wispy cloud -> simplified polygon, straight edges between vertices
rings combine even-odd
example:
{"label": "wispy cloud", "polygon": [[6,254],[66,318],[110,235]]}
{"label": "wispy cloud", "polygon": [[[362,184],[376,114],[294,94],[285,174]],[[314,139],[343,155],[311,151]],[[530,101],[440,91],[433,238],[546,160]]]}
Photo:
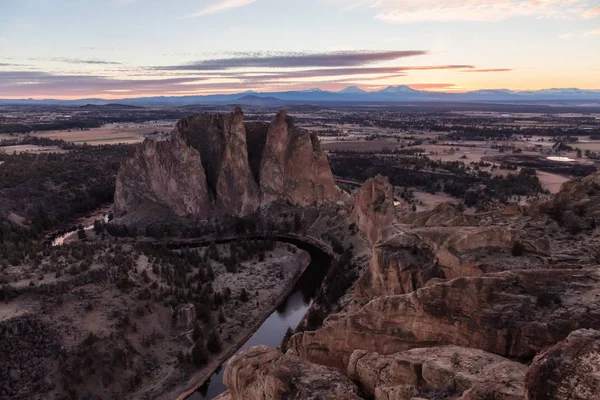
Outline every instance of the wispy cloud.
{"label": "wispy cloud", "polygon": [[185,18],[191,18],[203,16],[210,14],[218,13],[241,7],[251,4],[258,0],[222,0],[209,4],[200,10],[191,14],[186,16]]}
{"label": "wispy cloud", "polygon": [[507,68],[503,68],[483,69],[479,69],[473,68],[475,69],[469,69],[461,71],[459,72],[472,73],[481,73],[500,72],[508,72],[513,71],[513,69]]}
{"label": "wispy cloud", "polygon": [[594,18],[600,16],[600,6],[598,6],[591,9],[584,11],[582,14],[583,17],[589,19]]}
{"label": "wispy cloud", "polygon": [[570,32],[568,33],[561,34],[560,33],[559,38],[564,40],[573,38],[575,36],[574,33]]}
{"label": "wispy cloud", "polygon": [[155,67],[158,70],[176,70],[199,71],[224,70],[238,68],[290,68],[313,67],[343,67],[358,66],[385,61],[389,61],[401,58],[424,55],[429,52],[418,50],[410,50],[408,51],[382,51],[376,52],[362,51],[319,53],[292,53],[272,55],[262,55],[206,60],[188,64],[171,66]]}
{"label": "wispy cloud", "polygon": [[584,32],[584,36],[595,36],[600,35],[600,29],[594,29],[596,30],[589,31],[585,33]]}
{"label": "wispy cloud", "polygon": [[103,60],[85,59],[76,58],[60,57],[53,57],[49,58],[34,58],[31,60],[43,61],[62,62],[71,64],[88,65],[122,65],[122,63],[110,61]]}
{"label": "wispy cloud", "polygon": [[[440,22],[469,21],[497,21],[520,17],[543,18],[551,17],[556,18],[563,18],[567,16],[578,17],[594,17],[597,9],[586,10],[584,0],[447,0],[443,1],[435,0],[354,0],[351,7],[363,7],[378,10],[376,18],[383,21],[394,23],[409,23],[435,21]],[[348,0],[328,0],[332,2],[339,3],[344,9],[348,9]]]}

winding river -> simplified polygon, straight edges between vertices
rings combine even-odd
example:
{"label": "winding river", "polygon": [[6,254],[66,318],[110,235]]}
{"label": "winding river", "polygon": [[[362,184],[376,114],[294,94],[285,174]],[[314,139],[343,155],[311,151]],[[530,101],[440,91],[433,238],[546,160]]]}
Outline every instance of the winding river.
{"label": "winding river", "polygon": [[[331,254],[323,248],[306,240],[298,238],[283,236],[257,236],[250,237],[251,239],[262,240],[270,238],[277,241],[292,244],[299,248],[308,252],[311,257],[311,262],[294,287],[291,293],[254,333],[237,351],[257,345],[266,345],[272,347],[279,346],[289,326],[295,329],[310,307],[331,265],[333,259]],[[189,400],[212,399],[227,390],[223,382],[223,374],[227,360],[217,368],[206,383],[195,392],[186,398]],[[170,248],[190,248],[208,246],[210,241],[197,242],[173,243],[166,246]],[[65,237],[73,233],[68,231],[53,238],[52,245],[62,245]],[[215,240],[219,244],[227,243],[237,240],[237,238]]]}
{"label": "winding river", "polygon": [[[308,310],[321,285],[323,280],[329,269],[332,259],[329,254],[315,245],[301,240],[282,237],[272,237],[278,241],[290,243],[308,252],[311,256],[311,261],[308,267],[296,284],[292,292],[286,299],[263,323],[238,351],[257,345],[266,345],[272,347],[279,346],[289,326],[295,329]],[[197,400],[212,399],[227,390],[223,382],[224,369],[227,362],[226,360],[213,374],[207,382],[193,394],[188,396],[187,400]]]}

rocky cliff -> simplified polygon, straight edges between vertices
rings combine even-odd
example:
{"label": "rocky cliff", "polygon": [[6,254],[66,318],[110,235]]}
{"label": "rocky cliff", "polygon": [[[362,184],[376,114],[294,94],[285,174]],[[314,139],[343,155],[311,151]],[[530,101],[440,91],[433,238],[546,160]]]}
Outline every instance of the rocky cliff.
{"label": "rocky cliff", "polygon": [[[338,369],[354,381],[361,397],[379,400],[443,399],[479,400],[596,399],[600,388],[598,348],[600,323],[600,251],[600,235],[595,225],[600,198],[599,173],[585,179],[564,185],[562,191],[551,200],[538,205],[482,214],[465,214],[453,205],[443,204],[430,211],[410,213],[394,208],[392,187],[383,176],[368,180],[356,194],[351,218],[369,250],[354,257],[371,257],[368,266],[337,304],[337,313],[329,315],[317,330],[299,330],[286,344],[286,357]],[[585,223],[578,230],[568,228],[575,216]],[[243,387],[254,381],[245,376]]]}
{"label": "rocky cliff", "polygon": [[122,162],[117,179],[115,198],[116,215],[122,216],[149,205],[160,205],[177,215],[204,219],[214,215],[246,215],[275,202],[304,206],[335,202],[341,199],[341,192],[335,184],[325,153],[321,148],[317,137],[294,126],[293,119],[281,111],[270,124],[258,123],[244,124],[242,111],[238,108],[231,114],[196,114],[179,121],[169,139],[162,142],[147,140],[140,146],[132,157]]}

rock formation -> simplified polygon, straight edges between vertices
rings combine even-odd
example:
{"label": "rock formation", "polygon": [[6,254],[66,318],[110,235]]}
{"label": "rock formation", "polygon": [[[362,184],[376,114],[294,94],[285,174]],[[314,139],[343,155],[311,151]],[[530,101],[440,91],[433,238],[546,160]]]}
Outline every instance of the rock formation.
{"label": "rock formation", "polygon": [[344,315],[335,315],[326,320],[321,330],[296,334],[290,340],[287,350],[313,362],[345,370],[353,351],[359,349],[382,354],[389,354],[414,348],[447,345],[472,347],[500,355],[525,360],[533,358],[537,353],[565,338],[571,331],[582,328],[600,328],[600,303],[589,301],[600,292],[600,272],[596,270],[555,270],[551,272],[535,269],[491,274],[475,277],[460,278],[447,282],[430,285],[408,294],[377,297],[355,312]]}
{"label": "rock formation", "polygon": [[356,283],[356,296],[371,298],[384,295],[395,295],[409,293],[421,287],[432,278],[445,278],[444,273],[434,259],[434,255],[430,247],[413,234],[403,231],[397,231],[394,235],[381,242],[377,243],[373,248],[369,267]]}
{"label": "rock formation", "polygon": [[281,201],[302,206],[316,205],[325,202],[334,202],[340,199],[340,191],[334,183],[333,175],[329,167],[327,156],[321,148],[317,136],[294,126],[294,120],[281,110],[270,123],[262,156],[260,171],[260,187],[262,195],[261,201],[263,205]]}
{"label": "rock formation", "polygon": [[396,220],[396,212],[394,206],[394,193],[393,188],[386,176],[378,175],[374,178],[368,179],[361,187],[354,200],[354,205],[352,217],[359,229],[366,237],[372,246],[380,240],[382,233],[390,224]]}
{"label": "rock formation", "polygon": [[192,215],[201,219],[207,218],[210,214],[212,207],[206,182],[205,171],[201,163],[200,154],[195,148],[189,146],[180,133],[174,133],[169,140],[161,142],[150,140],[145,140],[132,157],[123,161],[116,180],[115,207],[117,214],[122,215],[135,211],[148,203],[158,204],[164,206],[178,215]]}
{"label": "rock formation", "polygon": [[525,365],[476,349],[454,346],[415,349],[386,356],[359,350],[352,353],[348,367],[348,374],[365,392],[376,400],[407,399],[437,392],[440,398],[456,398],[461,395],[461,399],[485,399],[522,400],[524,395],[524,382],[527,369]]}
{"label": "rock formation", "polygon": [[173,326],[177,329],[188,330],[194,327],[196,320],[196,307],[192,304],[183,304],[176,307],[173,313],[172,320]]}
{"label": "rock formation", "polygon": [[229,387],[229,391],[220,397],[220,399],[241,400],[261,400],[265,399],[276,400],[359,400],[356,386],[345,376],[338,371],[313,364],[298,357],[285,355],[279,351],[265,346],[256,346],[241,352],[232,357],[228,363],[224,373],[224,383]]}
{"label": "rock formation", "polygon": [[526,379],[527,395],[527,400],[588,400],[598,398],[600,394],[600,331],[594,330],[579,330],[572,333],[564,340],[536,357],[528,371]]}
{"label": "rock formation", "polygon": [[255,211],[259,203],[258,187],[254,179],[249,165],[248,150],[245,127],[243,121],[243,115],[240,109],[236,108],[234,112],[226,115],[216,114],[196,114],[178,121],[174,134],[182,136],[188,145],[199,151],[202,164],[206,172],[206,185],[215,202],[216,209],[235,215],[245,215]]}
{"label": "rock formation", "polygon": [[242,111],[238,108],[231,114],[198,114],[179,120],[169,140],[161,142],[147,140],[139,147],[131,158],[123,161],[117,178],[115,198],[115,209],[118,216],[129,214],[148,205],[160,205],[177,215],[206,219],[210,216],[222,214],[237,215],[247,215],[274,202],[281,202],[294,205],[307,206],[335,202],[342,198],[341,192],[336,186],[325,154],[316,136],[294,126],[293,119],[281,111],[270,124],[258,123],[244,124]]}

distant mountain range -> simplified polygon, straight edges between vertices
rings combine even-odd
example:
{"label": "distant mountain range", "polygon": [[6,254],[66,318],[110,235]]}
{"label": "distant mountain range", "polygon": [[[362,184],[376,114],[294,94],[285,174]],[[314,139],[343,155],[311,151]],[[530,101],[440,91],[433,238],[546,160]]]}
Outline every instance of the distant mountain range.
{"label": "distant mountain range", "polygon": [[24,99],[14,100],[0,99],[0,105],[14,104],[37,105],[43,104],[54,105],[106,105],[114,103],[133,106],[179,106],[201,104],[232,104],[265,105],[319,103],[335,102],[340,103],[384,103],[407,102],[518,102],[568,101],[593,102],[595,106],[600,100],[600,90],[585,90],[574,88],[557,88],[532,91],[516,91],[505,89],[495,89],[479,90],[462,93],[436,92],[412,89],[408,86],[401,85],[388,87],[377,91],[367,92],[355,86],[351,86],[337,92],[327,91],[316,88],[303,91],[271,92],[262,93],[253,91],[247,91],[242,93],[198,96],[188,96],[129,98],[107,100],[96,98],[73,100],[66,100],[46,99],[42,100]]}

